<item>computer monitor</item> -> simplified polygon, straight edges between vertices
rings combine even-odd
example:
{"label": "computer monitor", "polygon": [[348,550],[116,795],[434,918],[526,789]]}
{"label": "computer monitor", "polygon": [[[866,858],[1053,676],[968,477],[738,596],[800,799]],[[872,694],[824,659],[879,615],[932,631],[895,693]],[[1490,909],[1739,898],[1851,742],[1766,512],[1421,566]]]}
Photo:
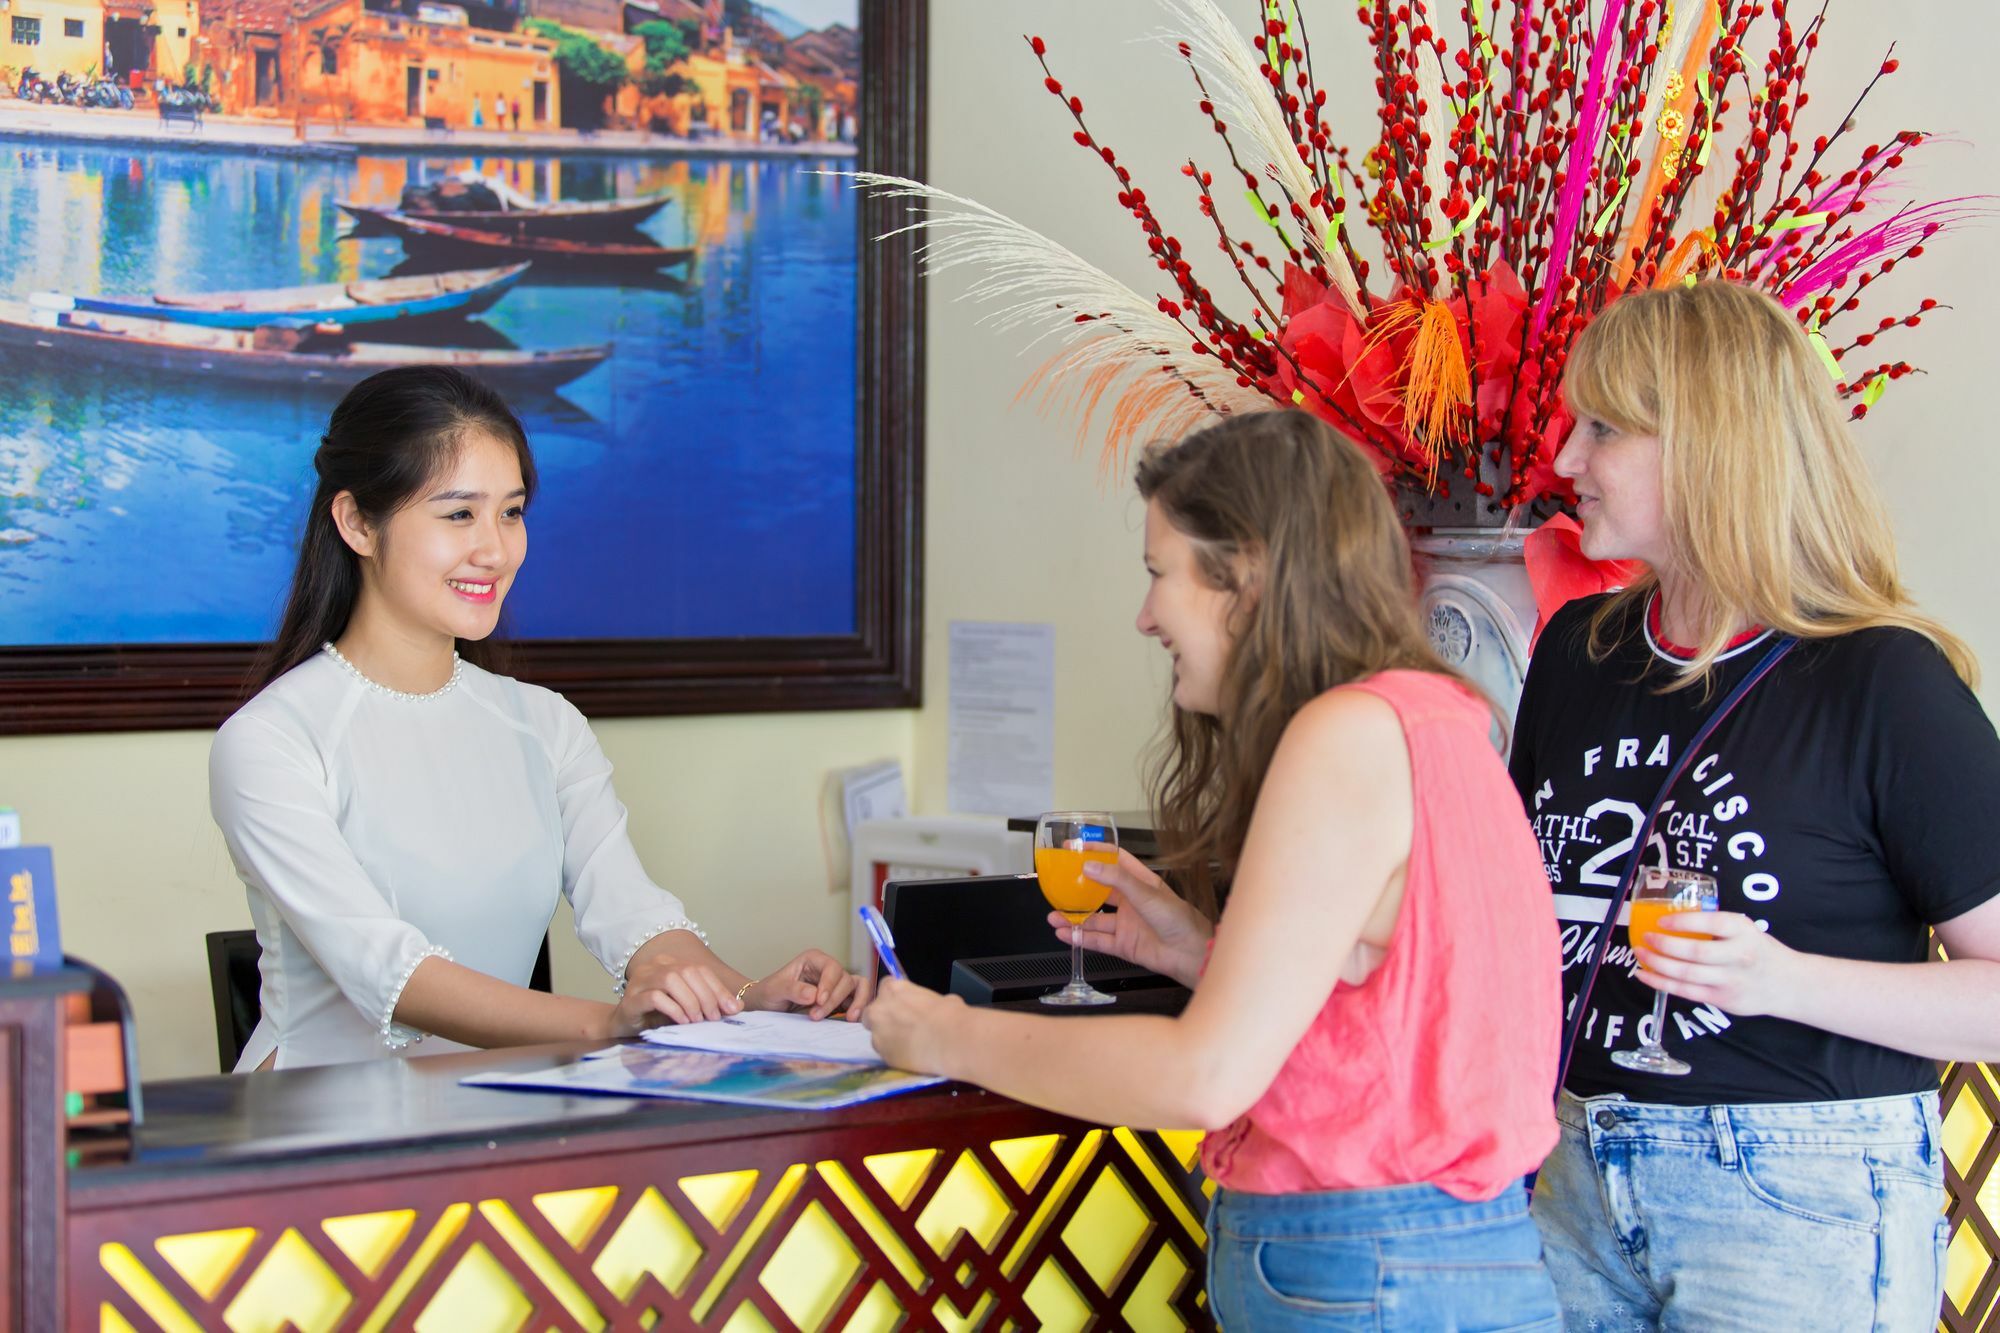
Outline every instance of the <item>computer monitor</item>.
{"label": "computer monitor", "polygon": [[898,955],[911,981],[944,993],[950,986],[952,965],[957,959],[1064,951],[1047,919],[1048,908],[1034,874],[891,881],[884,886],[884,913],[896,942]]}

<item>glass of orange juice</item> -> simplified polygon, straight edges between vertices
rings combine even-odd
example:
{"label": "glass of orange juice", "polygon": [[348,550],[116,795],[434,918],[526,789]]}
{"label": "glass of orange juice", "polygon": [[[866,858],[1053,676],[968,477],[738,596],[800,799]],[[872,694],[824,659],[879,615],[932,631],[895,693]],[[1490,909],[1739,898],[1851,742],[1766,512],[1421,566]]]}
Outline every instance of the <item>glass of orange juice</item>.
{"label": "glass of orange juice", "polygon": [[[1043,814],[1037,820],[1034,854],[1035,868],[1041,889],[1048,904],[1078,928],[1102,907],[1109,893],[1109,885],[1087,877],[1083,870],[1088,863],[1112,864],[1118,859],[1118,834],[1112,815],[1097,811],[1062,811]],[[1112,1004],[1114,999],[1090,986],[1084,978],[1080,930],[1072,930],[1071,977],[1066,987],[1041,997],[1043,1004],[1063,1006],[1090,1006]]]}
{"label": "glass of orange juice", "polygon": [[[1696,932],[1661,932],[1658,922],[1667,914],[1719,910],[1719,891],[1715,877],[1702,872],[1658,867],[1643,867],[1629,902],[1628,938],[1635,949],[1641,945],[1648,934],[1664,934],[1690,938],[1711,938]],[[1638,1051],[1613,1051],[1611,1061],[1623,1068],[1664,1075],[1684,1075],[1692,1071],[1689,1064],[1666,1053],[1662,1044],[1667,993],[1656,989],[1652,1015],[1652,1036],[1643,1038]]]}

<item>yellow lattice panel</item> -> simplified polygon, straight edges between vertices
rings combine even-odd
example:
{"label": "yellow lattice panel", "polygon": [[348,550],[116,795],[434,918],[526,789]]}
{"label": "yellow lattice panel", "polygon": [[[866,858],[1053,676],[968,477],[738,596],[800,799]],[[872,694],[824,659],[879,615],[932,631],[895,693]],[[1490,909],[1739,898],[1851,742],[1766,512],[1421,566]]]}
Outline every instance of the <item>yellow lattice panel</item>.
{"label": "yellow lattice panel", "polygon": [[295,1328],[300,1333],[328,1333],[336,1327],[353,1299],[334,1271],[296,1229],[286,1229],[224,1311],[224,1321],[231,1333],[284,1333]]}
{"label": "yellow lattice panel", "polygon": [[815,1200],[800,1215],[772,1255],[758,1279],[795,1325],[806,1330],[819,1330],[862,1267],[862,1258],[822,1205]]}
{"label": "yellow lattice panel", "polygon": [[419,1333],[469,1333],[473,1330],[509,1333],[520,1329],[535,1307],[516,1282],[483,1245],[475,1242],[467,1248],[412,1327]]}
{"label": "yellow lattice panel", "polygon": [[1171,1303],[1191,1273],[1189,1266],[1171,1246],[1161,1248],[1122,1311],[1129,1326],[1135,1330],[1181,1330],[1187,1326],[1171,1308]]}
{"label": "yellow lattice panel", "polygon": [[[810,1171],[806,1164],[800,1163],[787,1168],[743,1233],[694,1307],[694,1316],[699,1321],[706,1322],[717,1301],[728,1287],[747,1256],[770,1227],[774,1219],[787,1209]],[[725,1329],[736,1327],[738,1318],[752,1310],[745,1304],[724,1325]]]}
{"label": "yellow lattice panel", "polygon": [[257,1237],[255,1228],[238,1228],[224,1231],[161,1237],[152,1242],[156,1252],[203,1300],[213,1300]]}
{"label": "yellow lattice panel", "polygon": [[376,1213],[353,1215],[325,1219],[320,1225],[322,1230],[341,1252],[365,1275],[374,1278],[406,1238],[417,1214],[411,1208]]}
{"label": "yellow lattice panel", "polygon": [[885,1283],[877,1281],[854,1313],[842,1333],[894,1333],[903,1322],[904,1312]]}
{"label": "yellow lattice panel", "polygon": [[379,1333],[410,1292],[428,1272],[463,1229],[472,1213],[471,1204],[461,1202],[447,1206],[367,1321],[362,1324],[360,1333]]}
{"label": "yellow lattice panel", "polygon": [[718,1231],[727,1231],[754,1190],[760,1174],[757,1170],[741,1170],[684,1178],[678,1182],[680,1188],[708,1222]]}
{"label": "yellow lattice panel", "polygon": [[1116,1286],[1152,1227],[1149,1216],[1117,1172],[1108,1170],[1101,1172],[1062,1233],[1062,1239],[1102,1291],[1109,1292]]}
{"label": "yellow lattice panel", "polygon": [[1986,1248],[1971,1226],[1960,1226],[1947,1249],[1945,1290],[1947,1298],[1956,1309],[1965,1309],[1996,1259]]}
{"label": "yellow lattice panel", "polygon": [[548,1251],[504,1201],[490,1198],[478,1204],[479,1213],[528,1267],[535,1277],[587,1333],[599,1333],[606,1326],[603,1316],[558,1259]]}
{"label": "yellow lattice panel", "polygon": [[1992,1066],[1956,1065],[1947,1072],[1941,1146],[1960,1182],[1954,1189],[1953,1209],[1960,1216],[1947,1251],[1945,1283],[1946,1303],[1940,1327],[1967,1333],[1974,1329],[2000,1330],[2000,1303],[1993,1300],[1998,1256],[1994,1253],[1993,1228],[2000,1223],[2000,1105],[2000,1079]]}
{"label": "yellow lattice panel", "polygon": [[[914,1287],[921,1287],[926,1279],[923,1265],[838,1162],[824,1161],[817,1164],[817,1171],[842,1205],[861,1226],[880,1251],[890,1260],[904,1280]],[[896,1190],[885,1183],[884,1188],[905,1207],[915,1190],[915,1186],[899,1197]],[[874,1170],[874,1158],[865,1162],[879,1181],[882,1176]]]}
{"label": "yellow lattice panel", "polygon": [[932,1167],[940,1155],[937,1149],[920,1149],[864,1157],[864,1165],[899,1207],[907,1207],[928,1177]]}
{"label": "yellow lattice panel", "polygon": [[1038,1185],[1045,1170],[1054,1159],[1062,1141],[1061,1136],[1051,1134],[996,1142],[991,1145],[995,1155],[1023,1190],[1032,1192]]}
{"label": "yellow lattice panel", "polygon": [[105,1244],[99,1250],[99,1262],[106,1273],[164,1333],[201,1333],[199,1326],[127,1247],[121,1244]]}
{"label": "yellow lattice panel", "polygon": [[602,1186],[537,1194],[532,1197],[533,1205],[573,1249],[581,1250],[590,1241],[611,1211],[619,1195],[618,1186]]}
{"label": "yellow lattice panel", "polygon": [[1074,1333],[1087,1327],[1091,1317],[1091,1307],[1055,1262],[1051,1260],[1045,1263],[1024,1293],[1024,1299],[1047,1333]]}
{"label": "yellow lattice panel", "polygon": [[593,1272],[611,1293],[623,1301],[629,1298],[645,1276],[651,1274],[671,1293],[681,1295],[682,1286],[704,1252],[689,1227],[667,1205],[658,1190],[648,1186],[628,1212],[593,1264]]}
{"label": "yellow lattice panel", "polygon": [[941,1258],[946,1253],[960,1231],[966,1232],[981,1249],[990,1249],[1014,1215],[1013,1206],[970,1151],[962,1153],[918,1219],[917,1230]]}

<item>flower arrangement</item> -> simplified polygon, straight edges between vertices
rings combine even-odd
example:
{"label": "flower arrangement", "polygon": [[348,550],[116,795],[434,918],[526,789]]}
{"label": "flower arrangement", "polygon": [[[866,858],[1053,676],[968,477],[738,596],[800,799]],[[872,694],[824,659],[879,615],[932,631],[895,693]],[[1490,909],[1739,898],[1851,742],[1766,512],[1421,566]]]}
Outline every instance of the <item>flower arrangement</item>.
{"label": "flower arrangement", "polygon": [[[1054,69],[1042,37],[1026,39],[1081,148],[1101,158],[1160,271],[1163,290],[1145,297],[1054,242],[979,204],[913,181],[864,175],[871,187],[921,200],[927,268],[975,267],[972,297],[999,303],[994,322],[1055,338],[1058,350],[1029,381],[1031,390],[1067,398],[1086,430],[1107,409],[1106,462],[1114,462],[1141,432],[1180,433],[1210,414],[1292,404],[1325,418],[1366,447],[1413,517],[1449,494],[1491,523],[1525,505],[1546,514],[1574,499],[1550,465],[1570,425],[1558,391],[1568,346],[1596,313],[1627,291],[1716,275],[1753,283],[1797,312],[1858,418],[1913,367],[1875,349],[1938,305],[1866,315],[1868,288],[1950,226],[1987,211],[1979,198],[1893,203],[1899,170],[1929,137],[1907,130],[1861,145],[1854,117],[1878,81],[1897,72],[1893,49],[1834,129],[1808,139],[1800,127],[1825,7],[1800,24],[1787,0],[1359,0],[1378,99],[1371,143],[1358,156],[1333,136],[1300,0],[1263,0],[1252,40],[1210,0],[1162,0],[1172,26],[1161,38],[1187,69],[1214,144],[1210,166],[1192,154],[1181,168],[1210,235],[1199,246],[1176,237]],[[1193,261],[1210,243],[1222,257],[1205,278]]]}

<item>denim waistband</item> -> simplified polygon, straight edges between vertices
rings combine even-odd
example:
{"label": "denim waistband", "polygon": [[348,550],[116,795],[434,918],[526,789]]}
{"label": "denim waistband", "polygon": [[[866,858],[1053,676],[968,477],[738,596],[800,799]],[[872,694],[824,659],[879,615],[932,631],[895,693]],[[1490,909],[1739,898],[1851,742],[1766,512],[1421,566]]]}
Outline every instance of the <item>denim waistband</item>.
{"label": "denim waistband", "polygon": [[1277,1194],[1254,1194],[1226,1189],[1219,1191],[1209,1225],[1238,1236],[1335,1238],[1446,1231],[1527,1218],[1527,1195],[1517,1180],[1491,1201],[1463,1201],[1430,1184],[1416,1184],[1369,1189]]}
{"label": "denim waistband", "polygon": [[1811,1146],[1922,1146],[1927,1154],[1938,1133],[1938,1093],[1930,1091],[1861,1100],[1791,1103],[1688,1106],[1635,1102],[1616,1094],[1580,1099],[1565,1091],[1558,1098],[1557,1117],[1561,1124],[1588,1137],[1594,1143],[1623,1138],[1663,1142]]}

